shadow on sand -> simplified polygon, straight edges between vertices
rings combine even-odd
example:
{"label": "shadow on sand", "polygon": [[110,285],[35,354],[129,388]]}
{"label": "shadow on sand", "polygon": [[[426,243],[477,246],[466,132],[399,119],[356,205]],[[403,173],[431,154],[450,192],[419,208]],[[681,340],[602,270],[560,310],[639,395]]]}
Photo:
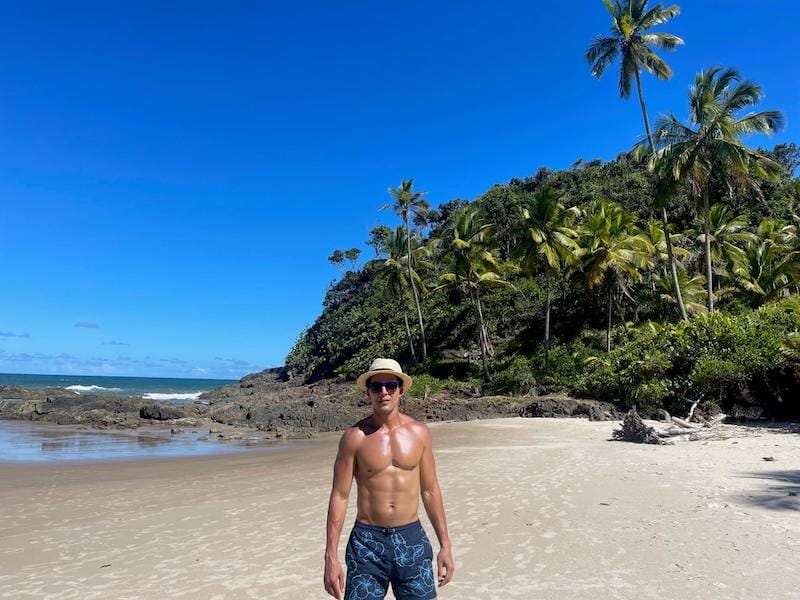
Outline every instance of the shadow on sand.
{"label": "shadow on sand", "polygon": [[727,420],[726,422],[740,427],[767,430],[777,433],[798,434],[800,433],[800,422],[782,421],[746,421]]}
{"label": "shadow on sand", "polygon": [[775,510],[800,511],[800,470],[786,470],[781,471],[753,472],[740,475],[740,477],[762,480],[764,484],[761,489],[755,490],[753,494],[739,496],[737,500],[753,505]]}

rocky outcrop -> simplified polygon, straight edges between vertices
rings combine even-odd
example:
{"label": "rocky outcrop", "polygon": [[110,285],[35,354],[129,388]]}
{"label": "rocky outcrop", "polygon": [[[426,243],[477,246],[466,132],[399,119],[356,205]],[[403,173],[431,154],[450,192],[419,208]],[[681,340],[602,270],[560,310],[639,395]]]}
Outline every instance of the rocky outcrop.
{"label": "rocky outcrop", "polygon": [[619,420],[622,416],[612,404],[593,400],[579,399],[557,395],[551,395],[534,400],[526,405],[521,412],[521,416],[532,417],[573,417],[584,416],[595,421],[604,421]]}
{"label": "rocky outcrop", "polygon": [[[84,424],[100,427],[135,427],[146,424],[163,423],[168,426],[205,421],[250,428],[289,435],[306,436],[315,432],[338,431],[360,420],[370,412],[369,400],[352,383],[327,380],[306,385],[284,369],[270,369],[246,377],[238,382],[202,395],[198,402],[184,405],[133,398],[107,397],[77,394],[63,390],[32,390],[0,385],[0,418],[42,421],[64,424]],[[422,421],[467,420],[519,416],[583,416],[596,419],[616,418],[617,413],[611,404],[587,400],[578,400],[562,396],[550,396],[534,399],[527,397],[457,395],[446,391],[420,398],[411,394],[423,391],[412,389],[410,394],[402,400],[402,411]]]}

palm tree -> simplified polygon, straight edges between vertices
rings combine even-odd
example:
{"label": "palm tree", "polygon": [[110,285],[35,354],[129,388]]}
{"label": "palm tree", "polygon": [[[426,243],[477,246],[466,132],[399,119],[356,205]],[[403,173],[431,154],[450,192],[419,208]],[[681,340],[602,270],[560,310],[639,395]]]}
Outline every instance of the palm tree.
{"label": "palm tree", "polygon": [[[665,23],[680,13],[680,9],[676,4],[663,9],[660,3],[648,10],[646,0],[613,0],[603,0],[612,19],[611,36],[598,36],[590,45],[585,54],[586,60],[590,63],[593,75],[599,78],[613,61],[620,55],[619,93],[622,98],[630,98],[632,79],[635,80],[649,148],[653,151],[654,145],[641,84],[641,69],[645,70],[663,80],[669,79],[672,74],[670,67],[653,51],[652,47],[671,50],[684,43],[680,37],[662,32],[649,32],[651,28]],[[656,198],[660,208],[671,277],[673,281],[673,289],[677,290],[676,298],[683,320],[688,319],[678,283],[677,268],[671,245],[668,215],[664,195]]]}
{"label": "palm tree", "polygon": [[430,211],[430,205],[423,197],[426,192],[416,192],[413,188],[414,179],[402,180],[400,186],[396,188],[389,188],[388,192],[394,200],[394,204],[384,205],[384,209],[389,208],[393,209],[396,215],[402,219],[406,231],[407,255],[412,258],[407,264],[408,276],[416,308],[420,330],[423,362],[427,361],[427,346],[423,319],[417,286],[411,273],[412,269],[413,256],[411,249],[411,232],[409,223],[412,219],[417,221]]}
{"label": "palm tree", "polygon": [[651,164],[665,181],[685,183],[695,198],[702,198],[703,204],[707,299],[708,312],[713,314],[714,304],[710,222],[711,173],[721,176],[729,189],[736,185],[752,189],[760,198],[761,192],[755,177],[774,177],[780,172],[780,166],[762,154],[749,148],[740,141],[741,136],[753,133],[771,134],[782,127],[784,117],[780,111],[764,111],[737,117],[739,112],[758,103],[763,96],[762,90],[756,83],[742,79],[736,69],[713,67],[707,71],[698,73],[689,94],[690,125],[686,126],[671,114],[660,118],[654,135],[657,151]]}
{"label": "palm tree", "polygon": [[549,362],[550,318],[552,295],[552,279],[566,267],[580,265],[580,260],[578,256],[579,246],[577,242],[578,232],[572,227],[581,214],[578,207],[567,208],[561,203],[557,190],[551,186],[546,186],[535,193],[521,210],[521,218],[518,225],[518,242],[515,247],[516,253],[521,261],[522,272],[532,277],[540,269],[545,273],[546,298],[544,343],[546,369]]}
{"label": "palm tree", "polygon": [[443,236],[445,246],[443,249],[450,271],[439,276],[442,283],[436,290],[448,287],[457,289],[468,296],[474,310],[477,334],[485,380],[492,381],[488,366],[488,354],[492,351],[483,313],[481,298],[482,287],[510,285],[501,275],[502,268],[492,252],[491,242],[494,226],[483,222],[476,209],[464,208],[453,214]]}
{"label": "palm tree", "polygon": [[[657,267],[671,279],[671,274],[668,267],[669,261],[669,254],[667,251],[667,242],[661,221],[651,220],[646,223],[643,232],[653,246],[655,251],[654,258],[655,266]],[[681,233],[670,233],[670,245],[672,249],[672,255],[679,261],[684,262],[687,258],[691,256],[691,252],[682,246],[686,241],[686,235]],[[678,277],[680,280],[682,270],[678,270]]]}
{"label": "palm tree", "polygon": [[600,200],[595,203],[581,230],[582,238],[580,254],[583,258],[586,285],[590,289],[602,283],[606,284],[608,296],[607,329],[607,351],[611,351],[611,333],[614,293],[618,290],[630,298],[630,290],[626,279],[637,281],[642,278],[642,270],[652,268],[655,248],[645,234],[641,233],[635,224],[637,216],[613,202]]}
{"label": "palm tree", "polygon": [[760,223],[755,241],[751,241],[745,248],[742,260],[735,265],[734,270],[738,283],[748,294],[753,304],[757,305],[780,298],[800,283],[800,251],[796,250],[797,228],[778,219],[767,218]]}
{"label": "palm tree", "polygon": [[409,323],[406,300],[413,280],[418,289],[425,291],[425,286],[414,267],[408,268],[410,262],[417,262],[423,260],[429,253],[425,247],[412,243],[412,254],[413,260],[409,262],[409,256],[406,252],[408,247],[405,231],[402,226],[398,226],[395,231],[390,231],[383,237],[382,246],[388,257],[380,264],[381,281],[382,279],[384,297],[394,299],[402,309],[407,336],[412,359],[417,363],[417,358],[413,342],[413,338]]}
{"label": "palm tree", "polygon": [[[735,215],[729,207],[722,203],[716,203],[710,207],[709,216],[710,248],[712,260],[712,268],[716,267],[714,271],[718,278],[730,277],[733,265],[741,262],[744,257],[743,245],[757,241],[757,236],[748,230],[749,224],[748,218],[743,215]],[[698,234],[697,241],[705,247],[705,234]]]}
{"label": "palm tree", "polygon": [[[678,277],[681,294],[684,300],[687,311],[691,313],[702,313],[706,312],[705,301],[705,277],[701,275],[696,275],[690,279],[685,270],[679,270]],[[676,301],[671,277],[667,273],[656,277],[656,282],[662,291],[661,296],[662,300],[672,303]]]}

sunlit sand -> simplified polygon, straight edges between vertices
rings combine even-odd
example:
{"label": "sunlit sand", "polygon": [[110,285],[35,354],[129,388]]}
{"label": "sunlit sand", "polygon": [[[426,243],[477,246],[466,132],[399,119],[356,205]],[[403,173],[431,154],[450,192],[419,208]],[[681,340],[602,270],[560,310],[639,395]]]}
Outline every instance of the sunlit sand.
{"label": "sunlit sand", "polygon": [[[613,599],[796,598],[800,583],[800,440],[795,433],[753,428],[725,440],[658,447],[607,441],[615,424],[575,420],[507,419],[432,425],[456,561],[455,580],[441,591],[440,598]],[[325,511],[338,435],[327,435],[287,451],[117,463],[0,466],[0,598],[156,599],[167,598],[302,600],[327,598],[322,586]],[[355,519],[353,497],[348,521]]]}

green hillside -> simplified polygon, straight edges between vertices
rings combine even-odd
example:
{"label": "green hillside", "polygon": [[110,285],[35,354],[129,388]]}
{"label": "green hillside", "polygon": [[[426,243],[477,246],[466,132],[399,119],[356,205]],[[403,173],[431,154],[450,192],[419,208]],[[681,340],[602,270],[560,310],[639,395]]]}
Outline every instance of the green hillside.
{"label": "green hillside", "polygon": [[[681,322],[668,273],[663,236],[654,202],[657,178],[645,165],[624,154],[609,162],[581,162],[564,171],[539,170],[535,175],[495,186],[472,201],[454,200],[430,211],[411,228],[412,267],[423,315],[428,358],[422,362],[420,329],[408,276],[408,246],[403,229],[374,231],[386,236],[376,248],[378,255],[356,270],[349,270],[327,291],[321,316],[299,338],[287,358],[287,366],[310,381],[333,377],[353,379],[374,356],[396,356],[431,387],[478,388],[485,394],[557,391],[624,401],[648,412],[661,406],[680,411],[688,400],[700,398],[709,403],[765,406],[770,413],[796,413],[798,392],[799,269],[796,211],[800,182],[791,175],[800,157],[795,145],[781,145],[763,154],[780,165],[780,174],[772,180],[759,180],[762,198],[750,190],[728,191],[716,180],[720,201],[711,208],[715,311],[709,315],[705,290],[702,217],[684,189],[670,202],[672,235],[689,322]],[[531,239],[536,220],[573,220],[562,228],[564,247],[555,250],[557,270],[549,266],[543,238]],[[483,372],[476,297],[485,323],[488,373]],[[551,303],[549,353],[546,366],[544,336],[548,289]],[[558,235],[550,235],[550,244],[557,246]]]}

